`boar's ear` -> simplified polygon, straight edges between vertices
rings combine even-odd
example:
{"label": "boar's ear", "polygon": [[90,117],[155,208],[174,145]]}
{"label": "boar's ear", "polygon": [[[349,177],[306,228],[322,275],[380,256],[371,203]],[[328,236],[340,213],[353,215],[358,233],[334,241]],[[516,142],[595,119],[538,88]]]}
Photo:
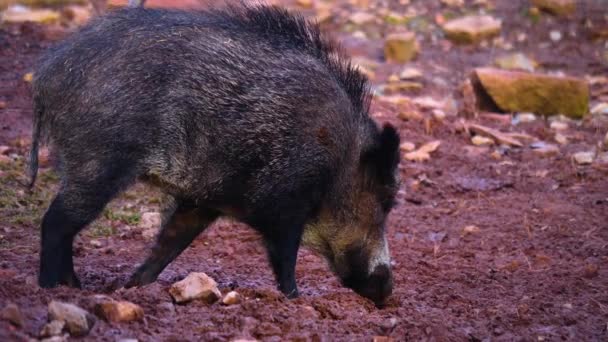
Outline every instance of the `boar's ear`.
{"label": "boar's ear", "polygon": [[388,185],[394,182],[394,173],[399,161],[399,150],[400,138],[398,133],[392,125],[386,123],[378,135],[374,144],[368,150],[364,151],[361,157],[361,165],[365,170],[367,175],[373,177],[375,181]]}

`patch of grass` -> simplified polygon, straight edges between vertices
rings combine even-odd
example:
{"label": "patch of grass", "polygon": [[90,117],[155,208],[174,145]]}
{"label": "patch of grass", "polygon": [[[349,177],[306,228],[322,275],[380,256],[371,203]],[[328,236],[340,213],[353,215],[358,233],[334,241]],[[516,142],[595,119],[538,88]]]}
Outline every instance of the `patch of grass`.
{"label": "patch of grass", "polygon": [[111,221],[119,221],[127,225],[132,226],[138,225],[141,219],[141,214],[138,212],[122,211],[118,211],[109,207],[104,210],[103,215],[104,218]]}
{"label": "patch of grass", "polygon": [[114,235],[116,232],[115,228],[110,225],[105,224],[100,222],[96,222],[88,229],[87,230],[87,235],[88,235],[93,238],[108,237]]}

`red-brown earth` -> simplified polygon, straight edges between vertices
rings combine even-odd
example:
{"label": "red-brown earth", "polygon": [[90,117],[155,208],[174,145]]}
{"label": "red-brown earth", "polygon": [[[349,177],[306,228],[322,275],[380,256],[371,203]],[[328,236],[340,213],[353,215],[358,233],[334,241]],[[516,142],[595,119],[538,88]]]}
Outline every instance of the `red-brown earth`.
{"label": "red-brown earth", "polygon": [[[47,305],[53,299],[71,302],[92,311],[92,295],[102,293],[139,304],[145,311],[143,322],[109,323],[99,320],[84,340],[116,341],[121,338],[135,338],[141,341],[170,340],[230,340],[244,337],[272,341],[284,340],[313,341],[353,340],[370,341],[375,336],[389,336],[397,340],[457,341],[462,340],[549,340],[608,340],[608,167],[602,164],[578,165],[571,158],[572,153],[596,148],[608,130],[608,117],[599,115],[572,122],[564,133],[570,140],[555,154],[543,156],[526,146],[491,154],[498,149],[473,147],[454,109],[444,120],[433,119],[429,110],[413,107],[423,120],[399,120],[400,107],[376,98],[371,112],[381,122],[389,121],[399,127],[402,140],[420,144],[439,139],[442,143],[427,162],[401,161],[402,184],[397,206],[389,216],[388,231],[396,289],[383,310],[341,286],[321,259],[302,249],[298,259],[297,274],[301,297],[288,301],[276,290],[259,236],[241,223],[220,220],[195,241],[151,286],[112,292],[144,258],[152,242],[144,238],[138,224],[141,213],[158,210],[158,193],[138,185],[113,202],[98,221],[80,234],[75,243],[75,267],[83,284],[83,290],[69,288],[41,289],[36,285],[40,219],[57,185],[57,175],[46,166],[32,194],[22,187],[32,115],[29,85],[22,77],[31,70],[36,57],[55,40],[64,36],[64,29],[27,24],[0,26],[0,103],[0,144],[11,148],[0,161],[0,308],[14,302],[25,316],[22,328],[0,320],[0,341],[26,341],[36,337],[47,320]],[[527,13],[528,1],[489,1],[496,6],[488,12],[503,20],[502,39],[518,51],[534,57],[544,72],[563,72],[577,77],[608,76],[605,41],[588,38],[589,24],[605,25],[608,12],[599,1],[580,1],[576,15],[562,20],[543,13],[536,23]],[[491,43],[480,46],[455,46],[446,41],[434,23],[439,13],[447,17],[480,10],[468,0],[462,8],[448,9],[438,1],[414,0],[407,6],[390,1],[390,7],[397,12],[412,8],[419,14],[410,28],[418,33],[422,53],[408,65],[422,71],[423,89],[407,97],[458,98],[458,88],[473,67],[491,65],[496,57],[507,53],[503,44]],[[342,42],[349,53],[379,62],[373,84],[382,85],[391,73],[398,73],[405,65],[383,63],[381,38],[359,39],[346,32],[344,23],[353,10],[351,4],[336,1],[331,10],[335,17],[323,27]],[[217,281],[223,293],[233,289],[245,297],[239,305],[228,306],[196,302],[174,305],[167,291],[169,285],[192,272],[206,272]],[[509,132],[522,132],[553,144],[554,132],[545,120],[513,125],[509,113],[501,116],[483,114],[466,120]],[[599,78],[591,86],[593,102],[608,102],[608,80]],[[380,36],[394,28],[380,19],[372,28]],[[558,43],[548,39],[550,30],[559,30],[563,37]],[[388,5],[380,2],[363,10],[372,13]],[[171,5],[172,1],[156,1],[154,5]],[[463,229],[472,225],[479,229]]]}

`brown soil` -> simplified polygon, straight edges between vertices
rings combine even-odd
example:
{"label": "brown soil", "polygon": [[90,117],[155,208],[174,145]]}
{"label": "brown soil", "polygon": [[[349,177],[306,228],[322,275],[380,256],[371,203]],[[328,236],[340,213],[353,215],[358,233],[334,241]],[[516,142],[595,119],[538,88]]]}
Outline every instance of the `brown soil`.
{"label": "brown soil", "polygon": [[[418,144],[438,139],[443,143],[428,163],[401,162],[402,184],[397,206],[389,218],[389,238],[394,264],[395,292],[383,310],[339,285],[322,260],[303,249],[298,260],[297,274],[301,297],[288,301],[276,290],[259,237],[247,227],[230,221],[219,221],[163,272],[157,282],[143,288],[113,291],[145,256],[151,242],[144,239],[136,223],[141,212],[158,210],[158,194],[139,185],[116,200],[98,221],[76,239],[75,266],[85,289],[39,289],[36,284],[40,219],[58,182],[52,170],[44,168],[35,191],[30,195],[21,187],[31,122],[30,88],[22,76],[31,70],[35,57],[63,32],[33,25],[0,26],[0,100],[7,104],[0,112],[0,145],[11,145],[11,162],[0,164],[0,308],[10,302],[17,304],[26,318],[22,328],[0,320],[0,341],[24,341],[36,337],[47,320],[47,304],[53,299],[68,301],[92,310],[92,294],[103,293],[140,304],[146,313],[143,322],[112,324],[99,320],[85,340],[115,341],[121,338],[136,338],[142,341],[165,340],[229,340],[246,337],[264,340],[369,341],[375,336],[389,336],[399,340],[527,340],[608,340],[608,169],[599,165],[578,166],[571,161],[571,153],[594,148],[608,130],[608,118],[594,117],[572,124],[567,133],[571,141],[555,155],[541,157],[528,147],[508,150],[499,160],[491,157],[492,150],[472,148],[468,136],[457,131],[459,117],[449,115],[445,121],[402,121],[397,118],[397,108],[377,100],[372,110],[379,121],[390,121],[400,128],[402,139]],[[524,14],[527,1],[498,1],[493,13],[504,20],[503,38],[541,63],[543,71],[562,71],[577,76],[608,74],[603,43],[587,39],[586,20],[606,20],[599,1],[582,1],[576,16],[560,20],[544,15],[536,25]],[[424,72],[425,87],[417,96],[450,97],[473,67],[488,65],[505,51],[494,47],[459,47],[448,44],[432,29],[420,33],[422,53],[412,64]],[[192,271],[206,272],[218,282],[223,293],[233,288],[246,298],[241,304],[232,306],[196,302],[174,306],[166,288]],[[362,41],[342,32],[344,20],[336,19],[325,27],[342,41],[349,52],[380,62],[374,84],[384,83],[387,76],[403,67],[382,63],[381,40]],[[510,122],[483,114],[472,121],[506,131],[524,132],[550,142],[553,134],[544,120],[512,126]],[[424,16],[431,24],[437,13],[447,11],[436,1],[413,0],[411,6],[427,10]],[[607,102],[608,84],[592,86],[592,100]],[[564,36],[559,43],[551,43],[548,37],[552,29],[559,29]],[[525,43],[514,39],[520,31],[528,34]],[[480,230],[466,233],[464,226],[475,225]],[[350,7],[346,4],[335,9],[337,13]]]}

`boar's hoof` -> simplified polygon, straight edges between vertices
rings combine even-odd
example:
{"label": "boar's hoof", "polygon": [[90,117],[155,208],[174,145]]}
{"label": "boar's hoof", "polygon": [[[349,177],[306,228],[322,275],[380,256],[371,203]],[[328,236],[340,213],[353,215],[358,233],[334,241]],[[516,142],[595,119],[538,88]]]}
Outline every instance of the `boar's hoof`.
{"label": "boar's hoof", "polygon": [[294,299],[299,297],[299,293],[297,289],[298,288],[296,288],[288,292],[281,290],[281,292],[283,292],[286,297],[286,298],[290,299]]}
{"label": "boar's hoof", "polygon": [[38,280],[38,285],[42,288],[53,288],[58,286],[63,285],[70,287],[79,289],[81,288],[81,284],[77,276],[73,272],[66,275],[59,279],[48,279],[50,277],[40,276]]}

